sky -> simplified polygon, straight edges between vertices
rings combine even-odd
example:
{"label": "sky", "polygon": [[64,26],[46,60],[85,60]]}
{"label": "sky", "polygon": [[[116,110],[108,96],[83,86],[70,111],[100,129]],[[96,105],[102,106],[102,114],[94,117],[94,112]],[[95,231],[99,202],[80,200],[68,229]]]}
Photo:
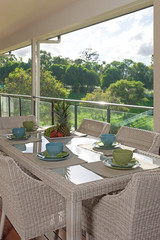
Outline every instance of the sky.
{"label": "sky", "polygon": [[[153,8],[151,7],[136,12],[101,23],[67,34],[61,36],[61,43],[57,44],[42,44],[40,49],[49,52],[51,52],[52,56],[56,56],[67,57],[74,60],[80,57],[82,52],[89,48],[90,48],[99,55],[98,62],[101,64],[103,60],[107,64],[113,61],[122,61],[125,59],[131,59],[136,62],[142,62],[147,65],[150,65],[151,59],[153,52]],[[27,62],[29,57],[31,59],[31,47],[27,47],[11,52],[16,55],[17,58],[22,57],[23,61]]]}

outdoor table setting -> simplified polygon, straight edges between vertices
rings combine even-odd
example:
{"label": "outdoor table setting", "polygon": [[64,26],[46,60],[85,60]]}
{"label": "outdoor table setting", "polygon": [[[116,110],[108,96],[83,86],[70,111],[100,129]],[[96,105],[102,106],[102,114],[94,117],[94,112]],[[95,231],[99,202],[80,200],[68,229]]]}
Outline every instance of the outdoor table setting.
{"label": "outdoor table setting", "polygon": [[[25,146],[24,150],[17,147],[19,141],[15,140],[11,140],[4,136],[0,138],[1,148],[7,155],[11,156],[45,183],[63,196],[66,200],[66,218],[67,240],[81,240],[81,227],[82,201],[91,198],[124,188],[134,172],[147,170],[159,167],[160,163],[160,157],[125,146],[122,147],[120,144],[115,142],[115,136],[111,136],[111,134],[107,134],[107,137],[112,138],[112,142],[106,143],[102,136],[101,138],[71,136],[67,138],[60,137],[51,141],[45,137],[43,133],[41,133],[39,138],[34,143],[32,136],[29,138],[22,141]],[[34,144],[38,143],[39,147],[35,151]],[[14,141],[14,145],[10,143]],[[118,157],[122,154],[122,158]]]}

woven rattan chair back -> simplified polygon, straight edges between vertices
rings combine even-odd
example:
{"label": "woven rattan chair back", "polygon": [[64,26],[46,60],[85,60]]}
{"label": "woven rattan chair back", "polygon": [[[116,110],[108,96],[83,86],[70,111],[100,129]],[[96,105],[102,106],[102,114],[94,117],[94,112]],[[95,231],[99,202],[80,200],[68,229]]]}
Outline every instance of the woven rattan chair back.
{"label": "woven rattan chair back", "polygon": [[159,240],[160,238],[160,191],[159,184],[160,186],[160,171],[154,171],[148,171],[145,173],[138,173],[134,175],[129,183],[125,189],[119,193],[115,195],[108,195],[100,199],[93,201],[88,200],[84,202],[83,211],[83,226],[86,231],[90,233],[94,240]]}
{"label": "woven rattan chair back", "polygon": [[[140,129],[123,126],[119,129],[119,130],[116,136],[116,141],[124,145],[132,147],[145,151],[149,151],[149,150],[151,147],[155,137],[158,134],[156,133],[151,131],[143,130]],[[153,152],[152,150],[151,152]]]}
{"label": "woven rattan chair back", "polygon": [[92,120],[84,118],[81,124],[77,130],[75,131],[80,132],[91,136],[98,137],[102,134],[108,134],[110,130],[111,124],[105,122],[94,120]]}
{"label": "woven rattan chair back", "polygon": [[36,124],[34,125],[37,126],[37,123],[34,115],[29,115],[27,116],[18,116],[4,117],[0,117],[0,130],[9,129],[15,128],[18,127],[23,127],[23,122],[26,121],[32,121]]}
{"label": "woven rattan chair back", "polygon": [[11,158],[7,156],[0,156],[0,193],[2,197],[2,215],[0,229],[0,239],[2,239],[2,235],[4,222],[4,216],[7,216],[19,235],[20,235],[21,239],[26,240],[39,236],[40,236],[49,231],[52,231],[61,228],[65,226],[65,202],[63,198],[58,193],[53,191],[50,187],[46,186],[43,182],[35,178],[36,177],[21,167]]}

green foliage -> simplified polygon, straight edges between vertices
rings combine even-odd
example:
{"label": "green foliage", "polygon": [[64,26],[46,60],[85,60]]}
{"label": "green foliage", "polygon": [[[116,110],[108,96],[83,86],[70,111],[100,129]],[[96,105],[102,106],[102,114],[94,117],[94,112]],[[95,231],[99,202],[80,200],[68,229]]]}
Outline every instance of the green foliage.
{"label": "green foliage", "polygon": [[44,70],[48,70],[48,69],[53,63],[53,59],[51,53],[43,50],[40,50],[40,62],[41,68],[46,69]]}
{"label": "green foliage", "polygon": [[101,88],[104,90],[109,87],[111,83],[114,83],[118,80],[120,80],[120,73],[117,68],[114,67],[110,67],[110,68],[106,70],[102,76],[101,81]]}
{"label": "green foliage", "polygon": [[79,100],[84,97],[85,97],[86,94],[82,93],[76,93],[71,91],[68,97],[68,99],[75,99]]}
{"label": "green foliage", "polygon": [[[79,65],[73,64],[74,65],[69,65],[66,70],[64,78],[64,81],[66,85],[71,85],[74,92],[78,93],[80,92],[84,93],[85,92],[89,89],[93,89],[98,83],[99,81],[99,77],[97,73],[93,70],[89,70],[83,67],[83,65]],[[87,88],[84,87],[87,86]]]}
{"label": "green foliage", "polygon": [[[10,73],[8,78],[6,78],[5,83],[5,92],[10,93],[20,94],[31,95],[31,75],[21,68],[17,68],[13,71],[15,72]],[[61,82],[57,81],[52,75],[51,77],[51,73],[48,71],[41,70],[41,74],[40,75],[41,79],[40,86],[41,96],[54,97],[62,97],[67,98],[69,94],[69,90],[66,90]]]}
{"label": "green foliage", "polygon": [[21,94],[30,95],[31,95],[31,78],[30,74],[26,73],[26,71],[21,68],[16,68],[13,72],[9,74],[8,78],[5,79],[5,87],[4,91],[7,93]]}
{"label": "green foliage", "polygon": [[55,77],[53,77],[49,71],[41,71],[40,79],[42,80],[40,82],[41,96],[53,97],[66,98],[67,98],[69,94],[69,90],[66,90],[61,82],[55,79]]}
{"label": "green foliage", "polygon": [[53,58],[53,63],[55,64],[68,65],[72,63],[73,61],[71,59],[67,58],[63,58],[60,56],[56,56],[54,57]]}
{"label": "green foliage", "polygon": [[54,109],[55,114],[57,121],[60,126],[64,126],[68,125],[69,120],[70,116],[69,106],[70,106],[65,100],[64,101],[56,103]]}
{"label": "green foliage", "polygon": [[89,101],[99,101],[108,102],[121,103],[119,97],[115,97],[108,91],[107,90],[104,92],[100,89],[96,89],[91,93],[86,94],[86,96],[80,100]]}
{"label": "green foliage", "polygon": [[153,89],[153,69],[140,62],[139,62],[137,63],[136,63],[132,66],[130,74],[130,78],[133,80],[138,81],[142,81],[140,82],[144,83],[144,87],[148,89]]}
{"label": "green foliage", "polygon": [[55,76],[57,80],[60,80],[61,82],[65,82],[63,81],[65,72],[67,67],[66,65],[58,64],[54,64],[50,66],[48,70],[51,71],[52,76]]}
{"label": "green foliage", "polygon": [[5,81],[5,78],[9,76],[8,75],[12,72],[18,67],[20,67],[20,63],[18,62],[12,61],[8,61],[4,64],[1,64],[0,67],[0,82],[2,85]]}
{"label": "green foliage", "polygon": [[140,101],[144,100],[144,89],[145,91],[144,85],[142,82],[138,81],[139,82],[134,81],[130,81],[122,79],[115,83],[111,84],[108,90],[110,93],[110,95],[116,97],[114,98],[119,98],[121,102],[125,104],[129,104],[138,105]]}
{"label": "green foliage", "polygon": [[96,89],[91,93],[87,93],[86,96],[81,99],[81,100],[88,101],[106,101],[106,97],[107,99],[106,93],[105,93],[100,89]]}
{"label": "green foliage", "polygon": [[120,127],[117,126],[113,124],[111,124],[110,130],[110,134],[117,134],[118,131]]}

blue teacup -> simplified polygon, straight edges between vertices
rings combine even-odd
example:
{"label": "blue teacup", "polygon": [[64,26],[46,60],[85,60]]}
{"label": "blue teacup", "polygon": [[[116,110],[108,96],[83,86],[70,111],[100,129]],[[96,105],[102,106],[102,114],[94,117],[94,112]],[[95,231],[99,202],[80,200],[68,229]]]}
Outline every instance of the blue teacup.
{"label": "blue teacup", "polygon": [[13,135],[18,138],[20,138],[24,137],[26,133],[26,129],[24,128],[13,128],[12,131]]}
{"label": "blue teacup", "polygon": [[46,149],[50,156],[56,156],[61,152],[63,151],[63,143],[57,142],[50,142],[52,143],[47,143],[46,145]]}
{"label": "blue teacup", "polygon": [[101,141],[105,144],[103,145],[109,146],[113,144],[113,143],[116,139],[116,135],[112,134],[102,134],[100,137]]}

